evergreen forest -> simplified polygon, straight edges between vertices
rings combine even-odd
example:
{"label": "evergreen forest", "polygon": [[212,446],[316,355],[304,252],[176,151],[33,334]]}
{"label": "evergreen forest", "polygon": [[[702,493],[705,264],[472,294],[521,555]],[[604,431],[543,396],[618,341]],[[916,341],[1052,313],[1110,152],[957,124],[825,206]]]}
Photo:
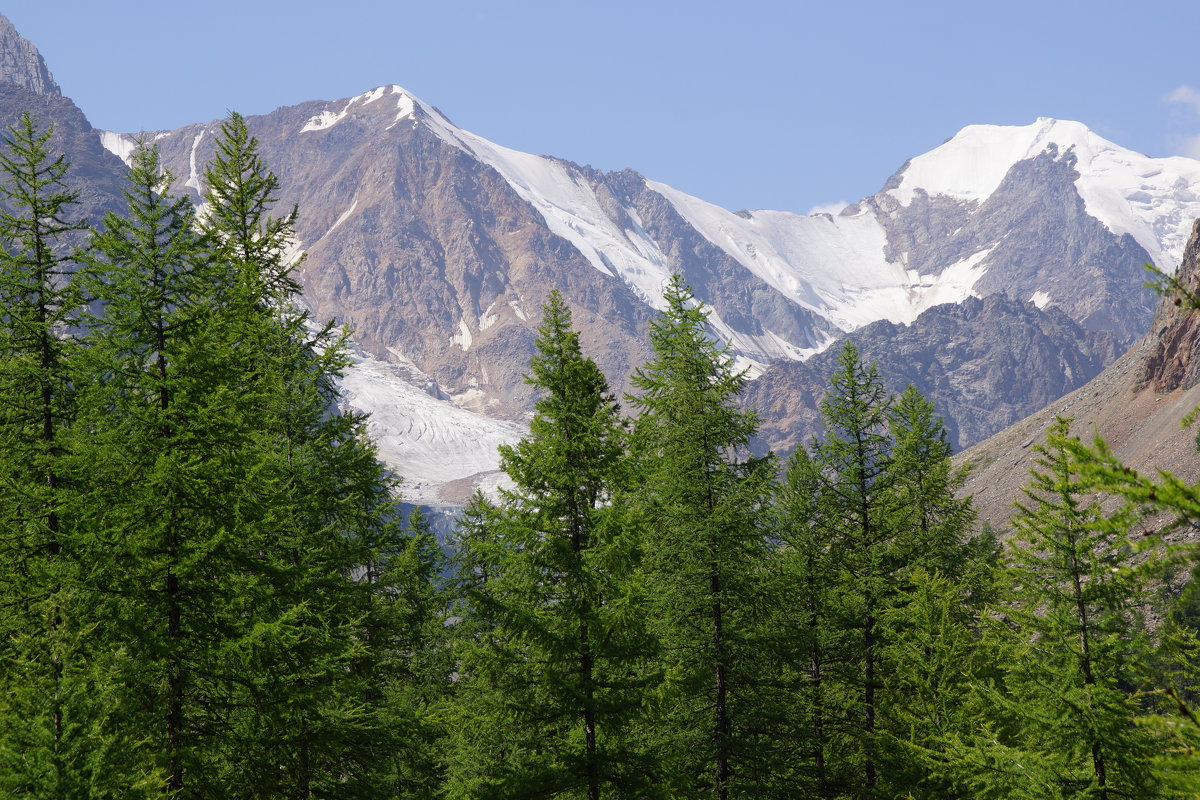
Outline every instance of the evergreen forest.
{"label": "evergreen forest", "polygon": [[400,480],[378,461],[363,418],[340,404],[338,378],[350,362],[347,331],[311,318],[301,302],[291,247],[298,210],[275,208],[279,185],[240,115],[224,120],[199,207],[173,193],[152,143],[136,149],[124,193],[125,213],[83,221],[49,129],[25,114],[0,140],[0,798],[72,799],[559,798],[1107,800],[1200,797],[1200,592],[1192,578],[1199,553],[1148,519],[1167,516],[1174,534],[1200,523],[1200,490],[1168,475],[1142,476],[1124,467],[1101,441],[1081,442],[1061,418],[1043,444],[1009,531],[978,525],[936,409],[913,387],[896,396],[848,343],[821,407],[824,434],[781,461],[752,450],[758,420],[738,400],[747,379],[709,330],[705,307],[677,277],[648,333],[653,356],[632,375],[634,395],[619,398],[582,347],[563,297],[550,292],[526,378],[538,395],[527,438],[499,452],[507,488],[471,499],[448,542],[439,543],[420,510],[403,511]]}

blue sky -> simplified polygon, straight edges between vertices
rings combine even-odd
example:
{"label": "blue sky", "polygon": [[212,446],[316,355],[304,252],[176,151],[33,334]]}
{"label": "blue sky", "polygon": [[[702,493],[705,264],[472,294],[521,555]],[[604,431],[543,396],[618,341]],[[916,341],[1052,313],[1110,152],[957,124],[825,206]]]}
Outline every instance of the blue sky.
{"label": "blue sky", "polygon": [[124,131],[165,129],[218,118],[231,108],[250,115],[311,99],[336,99],[397,82],[447,114],[456,124],[504,145],[610,169],[628,167],[727,208],[770,208],[797,211],[872,194],[905,159],[932,148],[969,123],[1028,124],[1040,115],[1079,120],[1116,143],[1156,156],[1200,152],[1200,65],[1195,42],[1200,6],[1195,0],[1129,2],[826,2],[670,2],[607,0],[600,2],[367,2],[363,0],[207,0],[201,3],[4,0],[0,9],[41,50],[60,85],[98,127]]}

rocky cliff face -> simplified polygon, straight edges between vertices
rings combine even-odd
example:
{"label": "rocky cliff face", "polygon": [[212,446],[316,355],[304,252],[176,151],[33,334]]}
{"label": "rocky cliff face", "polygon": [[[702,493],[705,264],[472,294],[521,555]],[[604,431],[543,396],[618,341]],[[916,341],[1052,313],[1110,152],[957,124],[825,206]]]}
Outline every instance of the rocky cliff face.
{"label": "rocky cliff face", "polygon": [[62,95],[60,90],[39,52],[34,45],[22,37],[7,18],[0,16],[0,83],[21,87],[37,94]]}
{"label": "rocky cliff face", "polygon": [[[1200,480],[1195,428],[1181,428],[1181,420],[1200,404],[1200,312],[1176,303],[1174,297],[1164,297],[1158,306],[1151,331],[1091,381],[993,436],[958,454],[955,460],[972,468],[963,493],[973,496],[982,521],[1001,526],[1007,524],[1034,460],[1033,444],[1041,442],[1058,415],[1072,419],[1071,432],[1086,441],[1102,436],[1119,459],[1134,470],[1153,475],[1159,470],[1170,471],[1186,483]],[[1196,220],[1177,277],[1190,292],[1200,286],[1200,220]],[[1150,520],[1145,524],[1150,528],[1167,520]]]}
{"label": "rocky cliff face", "polygon": [[79,108],[69,99],[57,94],[41,94],[16,85],[0,83],[0,132],[6,133],[24,112],[30,113],[40,129],[54,128],[49,144],[53,152],[63,153],[71,166],[67,179],[68,185],[79,194],[79,207],[69,212],[98,223],[105,212],[123,209],[121,197],[126,167],[120,160],[102,147],[98,135]]}
{"label": "rocky cliff face", "polygon": [[[911,383],[933,401],[946,423],[950,440],[957,448],[967,446],[999,431],[1097,375],[1113,356],[1113,338],[1110,334],[1088,332],[1057,308],[1043,310],[1000,293],[933,308],[907,326],[881,321],[848,335],[868,362],[875,361],[890,391],[899,392]],[[749,386],[746,399],[762,416],[761,444],[784,453],[820,433],[818,408],[838,363],[836,347],[802,363],[777,363]]]}
{"label": "rocky cliff face", "polygon": [[1136,389],[1152,388],[1156,393],[1166,393],[1179,389],[1190,389],[1200,382],[1200,314],[1190,306],[1184,293],[1194,297],[1200,294],[1200,218],[1193,224],[1192,235],[1180,266],[1175,276],[1182,291],[1169,297],[1161,303],[1154,317],[1149,336],[1152,343],[1142,365]]}
{"label": "rocky cliff face", "polygon": [[885,190],[869,199],[887,230],[889,248],[922,274],[938,274],[977,253],[987,252],[977,264],[982,277],[972,286],[981,296],[1002,293],[1024,300],[1038,299],[1042,305],[1053,304],[1086,330],[1113,334],[1120,353],[1146,332],[1157,299],[1144,285],[1146,264],[1154,259],[1129,233],[1117,234],[1089,213],[1076,185],[1080,178],[1075,152],[1052,144],[1034,157],[1014,163],[992,193],[980,202],[918,192],[906,207]]}

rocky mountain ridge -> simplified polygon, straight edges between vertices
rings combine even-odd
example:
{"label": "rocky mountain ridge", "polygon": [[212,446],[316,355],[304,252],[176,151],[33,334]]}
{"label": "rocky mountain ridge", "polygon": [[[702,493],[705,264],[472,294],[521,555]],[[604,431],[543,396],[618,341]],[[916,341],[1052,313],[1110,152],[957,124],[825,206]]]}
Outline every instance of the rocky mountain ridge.
{"label": "rocky mountain ridge", "polygon": [[[950,443],[959,449],[987,437],[1027,416],[1031,407],[1042,407],[1096,376],[1117,355],[1113,334],[1086,330],[1057,308],[1042,309],[1004,294],[992,294],[982,298],[971,297],[958,304],[944,304],[925,311],[909,326],[881,320],[847,335],[867,362],[875,362],[888,389],[897,394],[911,383],[932,401],[946,421]],[[760,411],[763,443],[786,452],[820,433],[817,410],[837,366],[837,350],[832,348],[803,362],[778,363],[748,386],[744,402]]]}
{"label": "rocky mountain ridge", "polygon": [[[366,357],[407,374],[454,407],[506,423],[523,421],[532,401],[522,380],[541,303],[553,285],[574,308],[585,346],[619,389],[646,355],[644,331],[669,272],[680,271],[712,310],[713,329],[756,379],[749,394],[764,414],[762,446],[785,450],[810,436],[824,381],[822,352],[850,331],[873,343],[867,350],[889,356],[896,382],[913,380],[939,403],[961,447],[980,440],[1092,377],[1147,328],[1155,302],[1143,285],[1145,262],[1169,260],[1181,246],[1177,220],[1200,209],[1200,163],[1182,159],[1150,159],[1121,149],[1078,124],[1045,119],[1025,127],[970,126],[944,145],[905,164],[878,193],[834,215],[803,216],[769,211],[728,212],[628,170],[606,173],[555,158],[519,153],[457,128],[441,112],[395,85],[338,101],[306,103],[248,119],[266,157],[284,180],[281,203],[302,206],[298,246],[309,252],[302,278],[314,312],[349,322]],[[216,123],[153,134],[181,189],[200,197],[199,171],[210,155]],[[961,313],[981,297],[1011,297],[1009,305],[992,300],[987,313]],[[1030,333],[1021,354],[1012,330]],[[431,443],[413,439],[414,452]]]}
{"label": "rocky mountain ridge", "polygon": [[[1002,527],[1012,515],[1014,502],[1027,482],[1035,454],[1033,444],[1043,441],[1048,429],[1060,415],[1072,419],[1071,432],[1087,442],[1101,435],[1126,466],[1148,475],[1167,470],[1186,482],[1200,481],[1200,464],[1195,427],[1181,428],[1181,421],[1200,404],[1200,313],[1168,295],[1160,301],[1152,328],[1138,343],[1088,383],[993,436],[957,454],[956,461],[971,468],[963,493],[973,496],[981,520]],[[1200,293],[1200,220],[1196,220],[1176,277],[1187,291]]]}
{"label": "rocky mountain ridge", "polygon": [[[494,479],[495,443],[519,437],[533,401],[523,380],[542,303],[551,287],[559,289],[572,307],[585,344],[619,392],[647,353],[645,332],[669,273],[680,272],[712,310],[712,327],[754,379],[749,398],[764,412],[763,446],[786,450],[811,434],[832,344],[849,333],[903,382],[914,381],[938,401],[960,445],[971,444],[1088,379],[1149,325],[1154,301],[1141,285],[1147,260],[1169,269],[1182,248],[1181,219],[1200,214],[1200,161],[1146,158],[1105,141],[1077,123],[1043,119],[1025,127],[969,126],[938,148],[910,160],[875,193],[835,215],[756,211],[729,212],[629,170],[603,172],[558,158],[519,153],[456,127],[444,114],[396,85],[336,101],[311,101],[247,119],[266,159],[281,178],[280,206],[300,205],[297,248],[309,254],[301,269],[306,301],[319,319],[336,318],[352,326],[360,353],[346,383],[350,405],[371,412],[384,454],[422,501],[434,502]],[[93,175],[96,208],[108,207],[119,188],[120,163],[140,138],[153,140],[176,178],[175,189],[199,197],[218,122],[141,135],[93,131],[79,113],[62,131],[76,131],[68,155],[82,176]],[[14,80],[0,89],[53,121],[50,101],[69,104],[46,74],[43,95],[31,89],[41,57],[13,32],[0,40]]]}
{"label": "rocky mountain ridge", "polygon": [[40,53],[34,45],[20,35],[8,19],[0,15],[0,83],[19,87],[37,94],[60,96],[61,92]]}

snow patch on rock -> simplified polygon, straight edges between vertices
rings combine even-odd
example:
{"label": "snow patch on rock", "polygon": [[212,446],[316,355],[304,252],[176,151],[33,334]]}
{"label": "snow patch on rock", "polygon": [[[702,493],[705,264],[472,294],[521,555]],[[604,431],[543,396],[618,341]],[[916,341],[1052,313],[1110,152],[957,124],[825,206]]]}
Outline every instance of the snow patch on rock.
{"label": "snow patch on rock", "polygon": [[200,174],[197,164],[197,151],[206,131],[205,129],[201,129],[195,137],[191,146],[189,160],[189,176],[184,185],[195,190],[197,193],[204,193],[200,181]]}
{"label": "snow patch on rock", "polygon": [[109,131],[99,131],[102,146],[122,160],[128,166],[132,166],[132,156],[138,145],[138,139],[131,135],[117,133]]}
{"label": "snow patch on rock", "polygon": [[473,339],[471,331],[465,319],[460,319],[459,324],[459,332],[451,337],[451,343],[457,345],[464,351],[468,350],[471,346]]}
{"label": "snow patch on rock", "polygon": [[368,431],[378,447],[379,457],[398,475],[415,479],[403,483],[402,492],[406,502],[438,503],[438,487],[447,482],[497,470],[499,465],[498,445],[512,445],[528,434],[527,427],[514,423],[494,420],[433,396],[407,381],[402,367],[355,351],[352,362],[341,381],[345,401],[351,409],[369,414]]}

